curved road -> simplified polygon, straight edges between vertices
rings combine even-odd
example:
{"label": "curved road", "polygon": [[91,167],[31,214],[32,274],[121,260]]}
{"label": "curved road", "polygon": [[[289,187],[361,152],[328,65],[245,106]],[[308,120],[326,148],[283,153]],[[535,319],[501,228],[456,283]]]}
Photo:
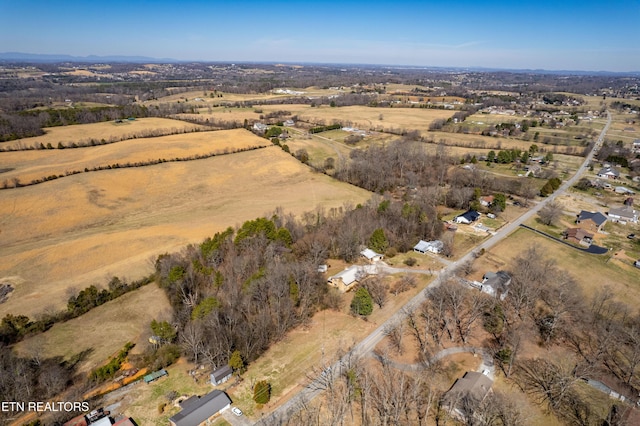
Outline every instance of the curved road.
{"label": "curved road", "polygon": [[441,285],[455,270],[460,265],[472,259],[476,251],[483,249],[488,250],[518,228],[521,224],[530,219],[536,214],[548,203],[574,185],[587,169],[595,154],[602,144],[605,136],[611,124],[611,115],[607,110],[607,122],[592,149],[573,177],[564,182],[557,191],[537,204],[514,221],[507,224],[500,229],[491,237],[477,246],[461,258],[441,270],[438,275],[426,289],[420,292],[409,301],[390,318],[354,347],[342,358],[324,370],[324,378],[318,377],[297,394],[284,403],[267,416],[260,420],[256,425],[283,425],[304,404],[312,400],[323,391],[323,383],[327,376],[336,377],[343,373],[344,368],[348,360],[363,356],[372,351],[375,347],[385,336],[385,330],[398,324],[406,318],[406,313],[414,310],[425,301],[431,288]]}

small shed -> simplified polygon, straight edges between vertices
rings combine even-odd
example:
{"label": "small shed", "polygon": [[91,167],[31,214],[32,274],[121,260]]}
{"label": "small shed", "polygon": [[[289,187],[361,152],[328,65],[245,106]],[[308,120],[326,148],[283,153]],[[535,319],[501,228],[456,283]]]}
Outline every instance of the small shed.
{"label": "small shed", "polygon": [[164,369],[160,369],[162,370],[159,370],[144,376],[143,378],[144,382],[148,384],[164,376],[168,376],[168,372]]}
{"label": "small shed", "polygon": [[211,384],[215,386],[224,383],[232,377],[233,371],[229,365],[225,365],[213,371],[210,375]]}
{"label": "small shed", "polygon": [[384,257],[383,255],[378,253],[373,250],[367,248],[359,253],[369,261],[369,262],[373,262],[382,260]]}

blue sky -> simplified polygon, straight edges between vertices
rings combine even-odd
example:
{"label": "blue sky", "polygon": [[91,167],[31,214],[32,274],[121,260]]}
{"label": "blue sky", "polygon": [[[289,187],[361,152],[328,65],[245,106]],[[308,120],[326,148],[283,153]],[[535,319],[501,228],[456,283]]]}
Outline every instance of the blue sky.
{"label": "blue sky", "polygon": [[354,63],[404,65],[600,71],[640,71],[640,0],[582,1],[434,1],[274,1],[134,1],[113,0],[108,2],[43,0],[0,0],[0,52],[17,52],[79,55],[134,55],[183,60],[224,61]]}

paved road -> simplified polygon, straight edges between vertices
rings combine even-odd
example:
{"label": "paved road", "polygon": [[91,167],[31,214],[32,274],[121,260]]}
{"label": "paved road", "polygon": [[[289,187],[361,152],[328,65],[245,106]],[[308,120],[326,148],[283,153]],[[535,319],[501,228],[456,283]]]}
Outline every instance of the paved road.
{"label": "paved road", "polygon": [[[336,377],[343,373],[344,368],[348,360],[363,356],[372,351],[379,342],[384,338],[387,327],[394,326],[405,319],[407,313],[414,310],[425,301],[431,288],[441,285],[447,278],[453,274],[457,266],[473,259],[476,251],[483,249],[488,250],[518,228],[521,224],[530,219],[540,211],[543,207],[576,183],[589,166],[597,150],[601,147],[611,122],[611,114],[607,111],[607,121],[592,150],[586,157],[583,163],[578,169],[575,175],[563,183],[556,192],[543,200],[512,222],[508,223],[500,229],[491,237],[480,244],[460,259],[443,268],[432,282],[425,290],[420,292],[390,318],[373,331],[369,336],[356,345],[342,358],[324,370],[324,374]],[[260,425],[282,425],[305,403],[309,402],[322,392],[322,383],[325,379],[318,377],[302,390],[263,419],[255,424]]]}

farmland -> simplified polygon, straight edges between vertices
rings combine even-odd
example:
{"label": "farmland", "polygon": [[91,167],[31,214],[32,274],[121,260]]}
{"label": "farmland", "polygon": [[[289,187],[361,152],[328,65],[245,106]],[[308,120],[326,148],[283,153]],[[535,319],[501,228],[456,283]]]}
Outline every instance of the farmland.
{"label": "farmland", "polygon": [[58,309],[66,303],[70,289],[78,290],[92,284],[102,285],[113,275],[136,279],[150,272],[153,258],[164,252],[176,250],[188,243],[200,242],[206,237],[229,226],[266,214],[280,206],[296,215],[319,206],[336,207],[346,202],[355,203],[364,201],[370,196],[367,192],[316,173],[276,147],[189,162],[169,163],[130,169],[107,170],[70,176],[38,185],[0,191],[0,207],[3,219],[0,227],[4,243],[0,251],[0,270],[3,278],[12,277],[9,281],[18,284],[8,301],[1,306],[2,311],[33,315],[49,306]]}

